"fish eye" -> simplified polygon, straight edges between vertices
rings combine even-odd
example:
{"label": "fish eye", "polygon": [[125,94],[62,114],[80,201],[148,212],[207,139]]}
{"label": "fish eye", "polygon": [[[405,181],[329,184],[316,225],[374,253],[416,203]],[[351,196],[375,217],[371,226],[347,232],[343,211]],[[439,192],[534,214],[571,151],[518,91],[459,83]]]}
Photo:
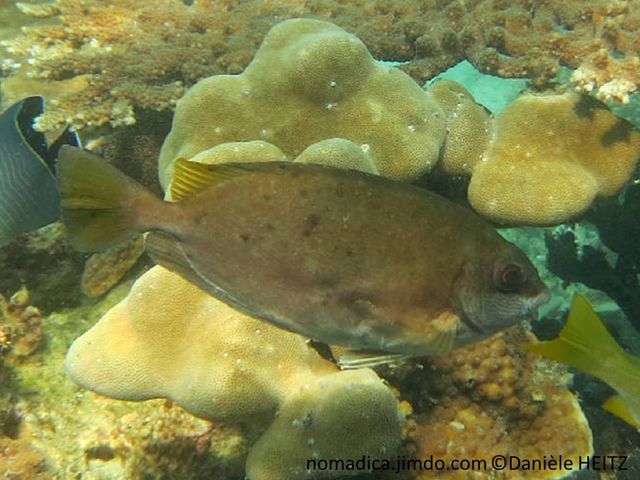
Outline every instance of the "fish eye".
{"label": "fish eye", "polygon": [[524,280],[524,275],[521,267],[516,264],[508,264],[500,271],[497,284],[497,289],[505,293],[512,293],[518,291],[523,286]]}

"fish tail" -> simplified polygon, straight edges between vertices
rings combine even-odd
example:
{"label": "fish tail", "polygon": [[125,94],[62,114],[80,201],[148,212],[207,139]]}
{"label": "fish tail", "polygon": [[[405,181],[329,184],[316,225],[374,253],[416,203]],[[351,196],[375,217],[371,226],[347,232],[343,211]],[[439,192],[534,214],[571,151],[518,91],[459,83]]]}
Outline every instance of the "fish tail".
{"label": "fish tail", "polygon": [[556,339],[533,344],[522,345],[524,349],[565,364],[602,379],[605,375],[603,366],[613,360],[626,362],[628,356],[608,331],[600,318],[587,299],[577,293],[573,300],[570,312],[565,326]]}
{"label": "fish tail", "polygon": [[57,183],[61,198],[61,214],[71,242],[76,249],[83,251],[100,251],[120,243],[137,234],[153,227],[150,214],[155,207],[161,206],[162,201],[132,179],[101,158],[87,151],[69,146],[63,146],[60,150],[56,171]]}

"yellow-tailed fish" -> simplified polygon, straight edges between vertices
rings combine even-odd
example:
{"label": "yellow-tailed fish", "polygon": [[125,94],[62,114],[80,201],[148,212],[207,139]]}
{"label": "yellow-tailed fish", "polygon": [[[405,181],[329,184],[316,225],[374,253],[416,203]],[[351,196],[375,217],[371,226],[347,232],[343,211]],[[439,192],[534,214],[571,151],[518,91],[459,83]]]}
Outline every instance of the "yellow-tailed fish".
{"label": "yellow-tailed fish", "polygon": [[611,335],[587,299],[577,293],[573,299],[569,315],[565,326],[556,339],[533,344],[522,345],[525,350],[536,353],[545,357],[570,366],[601,379],[618,393],[611,397],[601,406],[605,409],[640,430],[640,360],[624,351]]}
{"label": "yellow-tailed fish", "polygon": [[367,365],[394,358],[443,353],[457,346],[476,341],[531,315],[549,296],[534,267],[518,248],[501,238],[491,226],[470,211],[418,187],[355,171],[286,162],[210,165],[177,160],[171,194],[176,203],[163,202],[103,160],[81,149],[65,148],[61,152],[57,175],[62,201],[62,216],[74,245],[84,251],[104,249],[139,232],[147,232],[147,250],[155,260],[233,307],[286,329],[329,344],[367,352],[352,362],[346,355],[341,362],[347,366]]}

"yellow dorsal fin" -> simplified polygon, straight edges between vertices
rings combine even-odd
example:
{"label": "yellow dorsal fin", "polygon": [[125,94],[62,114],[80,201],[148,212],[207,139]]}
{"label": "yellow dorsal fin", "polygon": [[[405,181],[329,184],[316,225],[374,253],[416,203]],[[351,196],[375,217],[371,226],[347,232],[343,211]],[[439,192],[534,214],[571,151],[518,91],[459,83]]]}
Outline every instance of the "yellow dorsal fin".
{"label": "yellow dorsal fin", "polygon": [[181,158],[175,161],[174,174],[170,189],[172,201],[178,201],[183,200],[212,186],[223,182],[246,174],[251,171],[250,164],[245,166],[237,163],[221,164],[207,164],[189,161]]}
{"label": "yellow dorsal fin", "polygon": [[601,407],[638,429],[640,429],[640,423],[633,415],[626,400],[620,395],[617,394],[610,397]]}
{"label": "yellow dorsal fin", "polygon": [[557,338],[551,341],[546,341],[535,344],[528,344],[521,346],[526,350],[568,365],[600,378],[606,381],[605,372],[600,372],[600,367],[603,363],[601,359],[625,353],[607,330],[603,323],[586,298],[576,293],[573,299],[572,305],[567,322]]}

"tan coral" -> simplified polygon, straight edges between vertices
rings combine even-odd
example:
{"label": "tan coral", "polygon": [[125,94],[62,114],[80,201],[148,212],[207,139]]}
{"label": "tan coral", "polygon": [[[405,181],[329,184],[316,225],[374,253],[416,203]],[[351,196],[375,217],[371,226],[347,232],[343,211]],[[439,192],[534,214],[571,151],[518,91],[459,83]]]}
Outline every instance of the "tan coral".
{"label": "tan coral", "polygon": [[[637,37],[639,11],[625,1],[593,0],[589,2],[554,0],[539,3],[532,11],[529,0],[499,1],[432,0],[399,2],[360,0],[345,2],[329,0],[267,2],[255,0],[241,2],[197,0],[188,6],[178,1],[164,0],[142,5],[134,0],[58,0],[44,6],[22,2],[23,11],[38,16],[61,13],[57,22],[26,30],[26,34],[9,41],[6,68],[8,74],[18,66],[46,82],[63,78],[82,76],[91,78],[84,91],[58,91],[38,125],[47,130],[70,124],[78,128],[93,124],[134,122],[139,107],[155,109],[173,108],[183,89],[212,74],[239,73],[248,64],[267,30],[281,19],[305,16],[332,21],[361,38],[377,59],[407,61],[402,68],[421,83],[468,57],[481,71],[504,77],[528,77],[536,88],[548,87],[562,65],[580,69],[583,76],[575,81],[578,87],[603,88],[603,97],[624,101],[640,81],[636,60],[640,52]],[[623,82],[622,86],[610,83],[617,80]],[[30,94],[41,93],[37,87]],[[31,24],[25,16],[21,22]]]}
{"label": "tan coral", "polygon": [[[417,426],[412,435],[416,445],[418,459],[442,459],[444,465],[452,465],[452,461],[473,459],[478,461],[472,471],[438,471],[424,472],[416,476],[420,479],[437,478],[444,480],[473,479],[482,480],[496,478],[527,480],[559,479],[565,477],[572,469],[563,467],[522,470],[508,467],[509,455],[523,467],[525,461],[549,459],[551,454],[557,461],[560,456],[577,464],[579,456],[591,455],[593,449],[591,432],[575,396],[564,387],[567,377],[562,369],[549,370],[548,363],[520,350],[516,344],[529,340],[530,336],[517,328],[482,343],[458,350],[450,356],[435,359],[431,362],[424,379],[426,386],[425,395],[438,399],[436,405],[431,407],[417,419]],[[491,461],[504,458],[507,463],[506,469]]]}
{"label": "tan coral", "polygon": [[441,153],[441,157],[438,168],[451,175],[470,175],[476,164],[481,161],[486,150],[490,139],[491,119],[488,111],[476,102],[470,93],[459,83],[449,80],[439,80],[428,88],[428,92],[435,98],[446,114],[447,134]]}
{"label": "tan coral", "polygon": [[[378,456],[390,454],[400,442],[401,415],[396,397],[371,370],[362,370],[357,373],[339,372],[333,364],[321,358],[303,338],[241,314],[203,292],[177,275],[160,267],[154,267],[137,281],[126,299],[111,310],[90,330],[74,342],[67,355],[66,368],[71,378],[82,386],[113,398],[139,400],[161,397],[171,398],[194,415],[204,418],[244,425],[263,433],[278,413],[278,418],[287,418],[303,410],[309,414],[316,445],[323,452],[335,452],[335,442],[342,446],[341,455],[362,452],[361,438],[366,434],[374,439],[365,450],[368,455]],[[286,478],[293,480],[304,476],[304,455],[309,446],[298,442],[293,435],[274,440],[257,441],[250,480],[271,480],[273,471],[295,472]],[[351,405],[361,414],[344,419],[344,405]],[[300,453],[284,457],[266,455],[272,449]],[[309,396],[304,392],[328,392],[332,395]],[[265,435],[272,438],[269,432],[282,427],[271,426]]]}
{"label": "tan coral", "polygon": [[588,97],[570,93],[559,95],[523,95],[502,111],[493,121],[493,139],[486,154],[486,159],[474,168],[468,192],[469,200],[474,209],[487,218],[505,224],[551,225],[565,222],[586,210],[597,195],[610,196],[618,192],[633,172],[640,153],[640,133],[625,121],[617,118],[603,105]]}
{"label": "tan coral", "polygon": [[103,252],[93,254],[85,263],[81,281],[81,289],[84,294],[92,298],[99,297],[108,291],[120,281],[125,275],[137,262],[144,252],[144,243],[142,235]]}
{"label": "tan coral", "polygon": [[339,137],[360,145],[380,174],[398,179],[414,179],[429,171],[436,161],[444,135],[444,118],[436,102],[402,72],[376,64],[362,42],[334,25],[314,20],[299,19],[280,23],[269,32],[251,64],[238,76],[214,76],[199,82],[180,100],[174,119],[173,127],[162,148],[159,170],[162,184],[166,186],[171,175],[173,162],[180,157],[189,158],[216,145],[229,142],[263,140],[276,145],[290,158],[295,158],[307,147],[319,141]]}

